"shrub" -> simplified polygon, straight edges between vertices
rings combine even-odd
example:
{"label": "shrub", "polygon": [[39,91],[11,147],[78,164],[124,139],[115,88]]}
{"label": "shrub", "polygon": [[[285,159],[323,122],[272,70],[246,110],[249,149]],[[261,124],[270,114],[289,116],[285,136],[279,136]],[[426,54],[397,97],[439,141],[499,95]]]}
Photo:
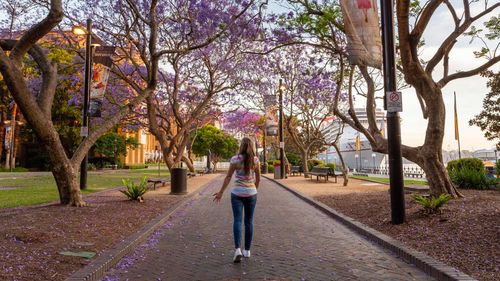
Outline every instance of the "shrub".
{"label": "shrub", "polygon": [[147,165],[143,164],[130,164],[132,165],[127,165],[128,169],[144,169],[148,167]]}
{"label": "shrub", "polygon": [[[12,169],[12,172],[28,172],[29,170],[23,167],[16,167]],[[0,172],[10,172],[10,170],[8,168],[0,167]]]}
{"label": "shrub", "polygon": [[95,164],[91,163],[88,163],[87,165],[87,169],[91,171],[93,171],[97,169]]}
{"label": "shrub", "polygon": [[500,160],[497,160],[496,163],[495,167],[496,171],[496,175],[499,176],[500,176]]}
{"label": "shrub", "polygon": [[272,165],[268,165],[268,173],[274,173],[274,166]]}
{"label": "shrub", "polygon": [[143,195],[148,191],[146,177],[143,177],[140,184],[136,185],[134,181],[126,179],[122,179],[123,184],[125,185],[127,189],[125,190],[120,190],[120,193],[121,192],[127,196],[130,200],[136,200],[140,202],[143,202]]}
{"label": "shrub", "polygon": [[454,169],[449,172],[450,177],[452,181],[458,188],[471,189],[487,189],[490,184],[489,180],[488,180],[485,172],[479,172],[473,169],[469,168],[464,168],[462,169]]}
{"label": "shrub", "polygon": [[325,167],[328,167],[335,171],[336,167],[336,164],[334,163],[327,163],[326,162]]}
{"label": "shrub", "polygon": [[321,160],[315,159],[312,159],[308,160],[308,169],[311,170],[312,170],[312,168],[317,166],[322,167],[324,166],[324,162]]}
{"label": "shrub", "polygon": [[491,186],[496,184],[496,181],[487,178],[485,167],[483,163],[480,159],[476,158],[462,158],[464,159],[450,161],[447,166],[447,170],[450,177],[452,181],[458,188],[471,189],[487,189]]}
{"label": "shrub", "polygon": [[294,153],[287,152],[286,155],[289,162],[291,166],[296,166],[300,165],[301,161],[301,160],[300,156]]}
{"label": "shrub", "polygon": [[412,196],[416,203],[424,207],[424,213],[428,215],[432,214],[441,213],[440,208],[452,198],[451,195],[442,193],[439,197],[435,198],[436,197],[432,196],[428,198],[417,193],[413,193]]}
{"label": "shrub", "polygon": [[483,163],[480,159],[476,158],[463,158],[459,160],[455,160],[448,162],[447,167],[448,172],[455,170],[468,169],[473,170],[480,173],[484,173],[485,169],[485,167]]}

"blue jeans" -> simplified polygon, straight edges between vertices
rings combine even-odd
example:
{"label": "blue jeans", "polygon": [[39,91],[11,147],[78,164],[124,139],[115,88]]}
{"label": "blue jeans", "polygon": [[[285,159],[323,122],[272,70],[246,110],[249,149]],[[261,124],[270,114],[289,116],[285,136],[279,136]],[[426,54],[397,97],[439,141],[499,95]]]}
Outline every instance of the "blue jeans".
{"label": "blue jeans", "polygon": [[234,194],[231,194],[231,201],[233,213],[234,222],[233,223],[233,232],[234,236],[235,248],[240,248],[241,243],[242,229],[242,223],[243,211],[244,209],[245,239],[245,250],[250,250],[252,240],[253,236],[253,220],[254,210],[256,205],[257,199],[257,194],[249,197],[240,197]]}

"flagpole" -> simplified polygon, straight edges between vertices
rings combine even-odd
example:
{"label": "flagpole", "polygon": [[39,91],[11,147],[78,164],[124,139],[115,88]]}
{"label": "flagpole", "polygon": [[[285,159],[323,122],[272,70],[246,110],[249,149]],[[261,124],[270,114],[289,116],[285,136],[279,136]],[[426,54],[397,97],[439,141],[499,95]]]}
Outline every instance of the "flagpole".
{"label": "flagpole", "polygon": [[458,116],[456,100],[456,93],[454,90],[454,117],[455,135],[455,139],[457,140],[458,144],[458,149],[459,159],[461,159],[461,153],[460,140],[459,133],[458,120]]}

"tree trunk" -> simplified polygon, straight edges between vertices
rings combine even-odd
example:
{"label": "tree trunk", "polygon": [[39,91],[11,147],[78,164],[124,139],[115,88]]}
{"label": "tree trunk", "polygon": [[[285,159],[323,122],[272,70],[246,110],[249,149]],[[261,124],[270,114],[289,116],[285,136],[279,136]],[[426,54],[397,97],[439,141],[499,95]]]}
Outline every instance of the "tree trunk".
{"label": "tree trunk", "polygon": [[342,171],[344,180],[343,182],[343,186],[347,186],[349,181],[348,172],[349,172],[345,164],[344,160],[337,143],[333,143],[335,144],[333,145],[338,155],[339,155],[339,159],[341,163],[342,167]]}
{"label": "tree trunk", "polygon": [[168,149],[163,149],[163,159],[166,165],[170,172],[172,171],[172,168],[174,168],[174,162],[172,158],[168,153]]}
{"label": "tree trunk", "polygon": [[6,120],[7,119],[5,110],[1,109],[0,110],[0,164],[3,154],[4,147],[5,131],[5,123],[4,123]]}
{"label": "tree trunk", "polygon": [[[420,150],[420,156],[417,163],[425,172],[429,184],[430,190],[433,195],[438,196],[443,193],[448,193],[454,198],[463,197],[453,185],[442,160],[442,147],[445,129],[445,122],[446,112],[441,90],[431,81],[430,77],[426,77],[416,89],[424,98],[428,108],[429,115],[425,141]],[[423,83],[428,81],[430,83]]]}
{"label": "tree trunk", "polygon": [[424,161],[419,165],[422,167],[426,174],[427,179],[432,195],[437,196],[444,193],[450,194],[453,198],[464,197],[458,191],[451,181],[451,180],[444,165],[435,155],[432,151],[428,155],[422,154]]}
{"label": "tree trunk", "polygon": [[194,173],[195,171],[195,170],[192,160],[188,157],[184,157],[183,156],[182,161],[185,163],[188,168],[190,172]]}
{"label": "tree trunk", "polygon": [[80,207],[85,206],[85,202],[83,201],[79,186],[77,179],[77,173],[73,166],[67,161],[66,163],[62,162],[51,162],[54,163],[58,163],[53,166],[52,173],[55,179],[59,192],[60,200],[61,204],[75,206]]}
{"label": "tree trunk", "polygon": [[303,162],[303,167],[304,177],[306,178],[309,177],[305,174],[308,172],[309,172],[308,165],[308,161],[307,163],[309,156],[308,151],[303,151],[301,154],[302,164]]}
{"label": "tree trunk", "polygon": [[12,169],[14,169],[16,166],[16,158],[18,149],[20,142],[20,126],[16,124],[15,130],[14,130],[13,134],[12,153],[11,158],[12,160],[10,164]]}

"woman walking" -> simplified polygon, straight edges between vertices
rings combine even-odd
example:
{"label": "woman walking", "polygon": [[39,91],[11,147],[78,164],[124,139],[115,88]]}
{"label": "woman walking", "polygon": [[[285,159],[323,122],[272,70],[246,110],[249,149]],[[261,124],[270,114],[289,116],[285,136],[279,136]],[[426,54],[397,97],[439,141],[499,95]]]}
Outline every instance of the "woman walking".
{"label": "woman walking", "polygon": [[[252,141],[248,138],[243,138],[240,145],[239,153],[231,158],[229,169],[222,186],[219,192],[213,194],[215,202],[220,202],[223,194],[230,182],[234,172],[236,172],[236,178],[231,193],[231,201],[234,221],[233,224],[233,229],[235,248],[235,253],[232,261],[238,264],[243,256],[249,259],[250,255],[250,250],[253,234],[253,216],[257,198],[257,191],[260,181],[259,161],[256,156],[254,147]],[[245,239],[244,249],[242,253],[241,249],[242,222],[243,213],[244,211]]]}

